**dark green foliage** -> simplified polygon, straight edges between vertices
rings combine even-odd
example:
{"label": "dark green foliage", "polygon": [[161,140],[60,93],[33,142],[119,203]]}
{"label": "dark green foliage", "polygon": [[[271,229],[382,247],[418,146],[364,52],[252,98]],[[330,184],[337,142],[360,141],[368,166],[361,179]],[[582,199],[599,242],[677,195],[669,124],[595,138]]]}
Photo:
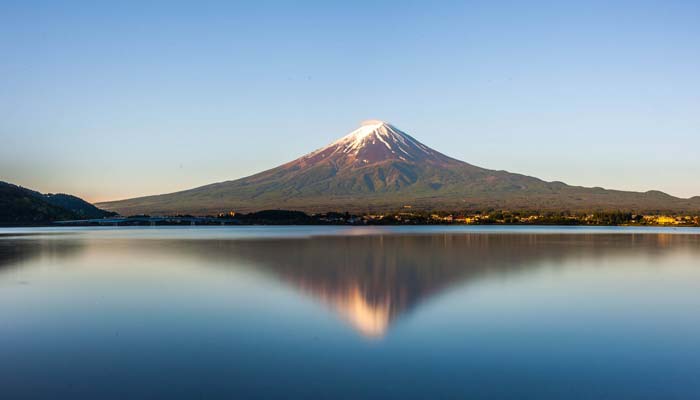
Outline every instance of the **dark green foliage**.
{"label": "dark green foliage", "polygon": [[276,210],[265,210],[254,213],[237,215],[233,218],[245,224],[278,225],[305,225],[317,223],[317,219],[310,216],[303,212],[298,211]]}
{"label": "dark green foliage", "polygon": [[52,221],[59,220],[76,219],[78,215],[61,207],[48,203],[39,193],[17,186],[0,181],[0,225],[39,225],[48,223]]}
{"label": "dark green foliage", "polygon": [[36,225],[45,225],[54,221],[93,218],[100,218],[116,214],[100,209],[74,196],[62,194],[52,195],[44,195],[35,191],[4,182],[0,182],[0,225],[7,226]]}
{"label": "dark green foliage", "polygon": [[633,217],[632,213],[626,212],[619,211],[615,212],[598,212],[593,215],[593,220],[597,223],[603,225],[619,225],[628,224],[633,222]]}
{"label": "dark green foliage", "polygon": [[46,201],[53,205],[60,207],[73,212],[82,219],[88,219],[101,218],[118,215],[116,213],[102,210],[87,202],[75,196],[67,194],[47,194],[42,196]]}

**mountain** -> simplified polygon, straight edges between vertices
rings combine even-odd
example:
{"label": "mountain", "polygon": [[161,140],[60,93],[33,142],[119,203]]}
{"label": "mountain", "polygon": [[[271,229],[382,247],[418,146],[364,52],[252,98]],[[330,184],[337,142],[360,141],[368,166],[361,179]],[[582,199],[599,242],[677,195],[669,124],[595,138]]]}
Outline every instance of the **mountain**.
{"label": "mountain", "polygon": [[77,215],[63,208],[50,204],[34,192],[24,188],[3,182],[0,182],[0,225],[6,225],[43,224],[54,220],[77,219]]}
{"label": "mountain", "polygon": [[524,175],[481,168],[447,156],[424,145],[387,122],[372,120],[365,122],[356,130],[329,145],[283,165],[245,178],[212,184],[180,192],[101,203],[100,207],[127,215],[146,213],[153,214],[211,214],[232,210],[245,212],[269,209],[291,209],[312,212],[320,212],[333,210],[359,212],[393,210],[406,206],[416,209],[437,210],[487,209],[530,210],[616,210],[621,209],[644,212],[669,211],[700,211],[700,199],[679,199],[656,190],[643,193],[570,186],[560,182],[548,182]]}
{"label": "mountain", "polygon": [[54,221],[104,217],[114,215],[114,213],[102,210],[87,202],[77,197],[64,194],[42,194],[38,192],[5,182],[0,181],[0,225],[29,225],[46,224]]}
{"label": "mountain", "polygon": [[45,201],[55,206],[57,206],[70,211],[77,215],[78,219],[95,219],[113,216],[117,214],[116,213],[103,210],[80,198],[72,195],[59,193],[60,194],[47,194],[41,195]]}

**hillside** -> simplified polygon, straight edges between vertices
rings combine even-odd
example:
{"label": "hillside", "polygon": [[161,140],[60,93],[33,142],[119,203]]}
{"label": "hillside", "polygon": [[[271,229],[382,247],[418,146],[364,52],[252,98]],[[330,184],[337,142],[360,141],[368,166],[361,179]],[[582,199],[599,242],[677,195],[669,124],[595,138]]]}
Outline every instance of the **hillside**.
{"label": "hillside", "polygon": [[40,225],[50,223],[54,221],[104,217],[114,215],[114,213],[101,210],[89,203],[77,197],[63,194],[44,194],[12,184],[0,181],[0,225],[8,226],[15,225]]}
{"label": "hillside", "polygon": [[42,196],[44,200],[51,204],[70,211],[77,215],[81,219],[89,219],[102,218],[116,215],[116,213],[103,210],[80,198],[69,194],[44,194]]}
{"label": "hillside", "polygon": [[283,165],[245,178],[212,184],[175,193],[102,203],[100,207],[127,215],[144,213],[153,214],[212,214],[231,210],[247,212],[268,209],[292,209],[310,212],[337,211],[366,212],[392,210],[409,205],[415,209],[442,210],[477,209],[544,210],[567,210],[571,211],[624,209],[643,212],[700,211],[700,199],[681,199],[656,191],[642,193],[570,186],[560,182],[551,182],[515,173],[485,169],[449,157],[426,146],[390,124],[380,121],[366,121],[361,127],[329,145]]}

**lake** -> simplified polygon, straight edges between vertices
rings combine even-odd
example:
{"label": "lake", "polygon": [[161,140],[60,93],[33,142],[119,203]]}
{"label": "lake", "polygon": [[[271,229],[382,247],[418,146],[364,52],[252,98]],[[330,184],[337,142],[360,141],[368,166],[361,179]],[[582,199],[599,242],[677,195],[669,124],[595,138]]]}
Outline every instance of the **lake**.
{"label": "lake", "polygon": [[0,388],[3,398],[127,399],[146,398],[341,398],[598,399],[700,399],[700,230],[645,228],[453,227],[178,227],[0,229]]}

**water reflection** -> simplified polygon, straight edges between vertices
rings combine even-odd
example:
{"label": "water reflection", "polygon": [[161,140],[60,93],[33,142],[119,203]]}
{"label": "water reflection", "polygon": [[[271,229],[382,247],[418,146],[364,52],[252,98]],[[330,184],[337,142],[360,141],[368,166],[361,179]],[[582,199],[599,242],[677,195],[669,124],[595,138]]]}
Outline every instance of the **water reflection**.
{"label": "water reflection", "polygon": [[178,260],[173,269],[181,263],[208,267],[251,268],[281,282],[328,306],[362,335],[373,337],[382,337],[397,319],[408,313],[421,303],[453,286],[462,286],[481,279],[490,279],[525,273],[544,266],[555,268],[578,260],[595,264],[610,258],[659,257],[686,251],[700,256],[700,235],[650,234],[611,235],[603,234],[464,234],[444,233],[425,235],[369,235],[302,237],[270,239],[164,239],[156,235],[143,240],[60,237],[38,239],[20,238],[0,240],[0,269],[18,268],[35,259],[64,259],[89,254],[97,260],[108,258],[122,260],[124,265],[140,260],[146,263],[163,258]]}
{"label": "water reflection", "polygon": [[[254,228],[258,238],[252,238],[248,229],[199,229],[77,230],[71,234],[0,237],[0,384],[5,398],[397,398],[470,398],[537,399],[586,398],[697,398],[700,388],[699,267],[700,235],[638,234],[481,233],[435,232],[435,228],[380,231],[355,230],[347,237],[338,230],[304,229]],[[319,231],[332,236],[313,236]]]}
{"label": "water reflection", "polygon": [[75,256],[83,250],[84,246],[84,242],[79,240],[57,240],[44,238],[32,239],[32,235],[24,235],[21,237],[14,236],[9,238],[5,238],[0,234],[0,271],[20,268],[24,265],[40,259],[63,259]]}
{"label": "water reflection", "polygon": [[439,235],[392,235],[339,237],[333,236],[308,239],[265,240],[220,242],[207,252],[207,257],[224,257],[247,261],[272,274],[306,294],[330,306],[362,334],[372,337],[383,336],[394,320],[422,302],[452,286],[467,284],[471,281],[527,272],[533,268],[566,265],[571,259],[600,261],[612,257],[659,257],[685,249],[700,254],[700,239],[696,236],[660,235],[582,235],[443,234]]}

